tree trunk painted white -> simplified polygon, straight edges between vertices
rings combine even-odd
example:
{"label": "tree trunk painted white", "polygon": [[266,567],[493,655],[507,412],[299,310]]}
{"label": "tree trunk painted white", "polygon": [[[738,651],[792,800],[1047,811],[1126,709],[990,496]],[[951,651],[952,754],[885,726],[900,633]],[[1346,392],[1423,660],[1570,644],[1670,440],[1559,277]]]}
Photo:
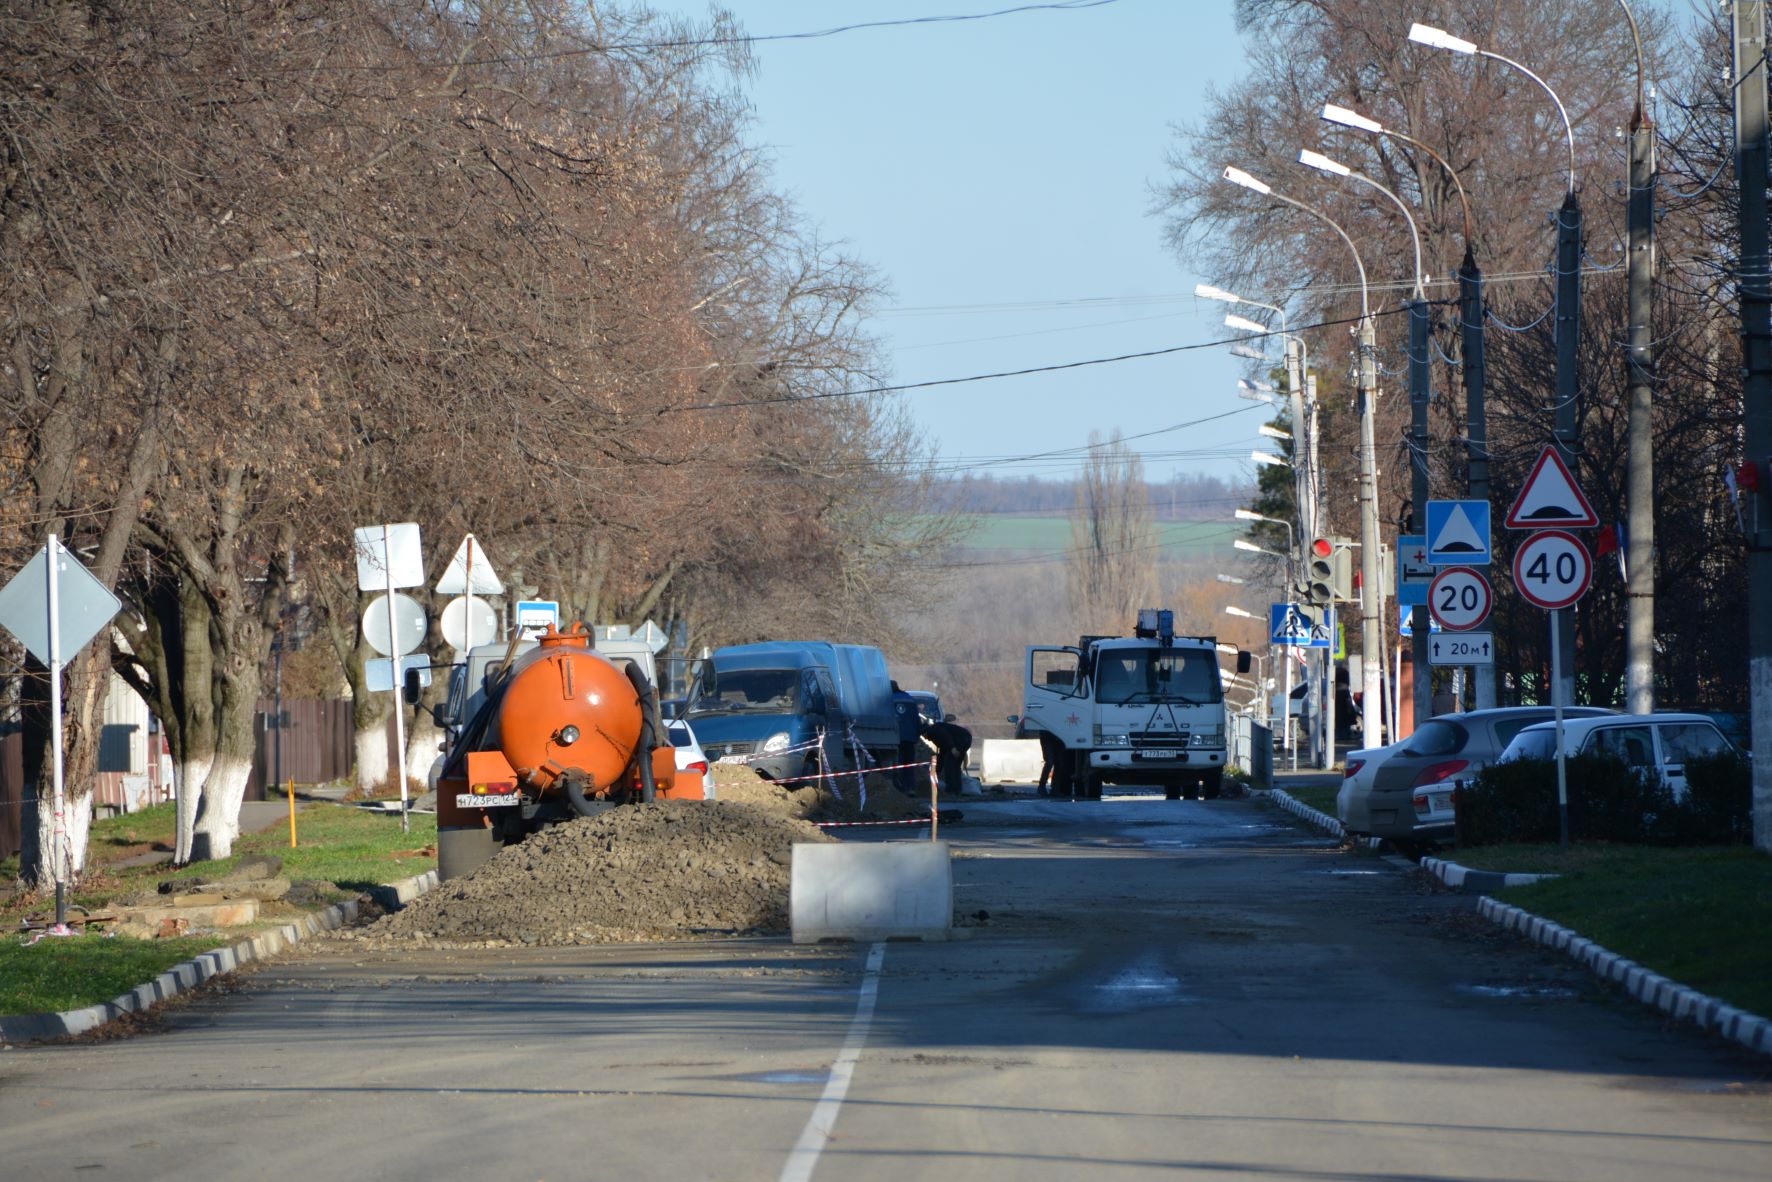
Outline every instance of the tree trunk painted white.
{"label": "tree trunk painted white", "polygon": [[409,721],[409,740],[407,750],[407,762],[409,778],[422,780],[439,753],[445,736],[428,711],[418,710]]}
{"label": "tree trunk painted white", "polygon": [[223,858],[231,854],[232,846],[239,833],[239,814],[252,768],[251,760],[235,755],[217,753],[203,790],[203,809],[196,825],[196,839],[194,843],[203,857],[210,859]]}
{"label": "tree trunk painted white", "polygon": [[[68,855],[66,880],[70,888],[80,881],[84,868],[92,817],[92,793],[90,787],[80,792],[69,785],[64,788],[65,848]],[[46,853],[37,864],[33,885],[38,892],[53,896],[58,860],[55,852],[56,827],[51,790],[42,798],[42,805],[38,810],[38,849]]]}
{"label": "tree trunk painted white", "polygon": [[193,840],[205,785],[208,779],[214,755],[212,751],[193,755],[177,765],[176,786],[176,830],[174,864],[187,865],[192,859]]}
{"label": "tree trunk painted white", "polygon": [[356,730],[355,735],[355,783],[359,789],[368,790],[391,782],[389,751],[388,728],[385,718],[370,727]]}

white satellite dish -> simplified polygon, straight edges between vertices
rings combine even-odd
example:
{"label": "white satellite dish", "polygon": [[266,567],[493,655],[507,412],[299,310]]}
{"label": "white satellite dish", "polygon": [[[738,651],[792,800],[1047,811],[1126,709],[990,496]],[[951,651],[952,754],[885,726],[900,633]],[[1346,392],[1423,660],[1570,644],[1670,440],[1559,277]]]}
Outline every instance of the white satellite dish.
{"label": "white satellite dish", "polygon": [[[393,595],[394,636],[398,641],[398,654],[412,653],[423,644],[428,627],[428,622],[422,606],[410,596],[398,593]],[[386,596],[377,596],[365,610],[362,622],[365,639],[373,649],[385,656],[396,655],[394,646],[390,643],[388,613]]]}
{"label": "white satellite dish", "polygon": [[466,650],[468,637],[467,624],[472,622],[472,639],[475,644],[490,643],[497,639],[498,618],[494,607],[487,600],[462,596],[450,600],[440,615],[440,630],[446,641],[458,651]]}

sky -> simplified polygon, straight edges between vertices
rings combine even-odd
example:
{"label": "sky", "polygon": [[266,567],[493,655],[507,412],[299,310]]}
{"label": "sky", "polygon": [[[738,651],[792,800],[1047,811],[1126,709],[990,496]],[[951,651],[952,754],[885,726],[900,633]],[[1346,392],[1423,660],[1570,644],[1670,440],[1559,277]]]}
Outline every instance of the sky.
{"label": "sky", "polygon": [[[1118,0],[1099,8],[1015,13],[984,20],[865,29],[814,39],[758,42],[748,91],[755,109],[750,143],[773,159],[776,182],[818,232],[876,270],[890,292],[867,325],[882,344],[893,382],[910,383],[1074,362],[1234,337],[1222,324],[1228,305],[1194,298],[1194,284],[1214,278],[1190,273],[1165,247],[1151,192],[1164,178],[1173,122],[1196,119],[1210,87],[1234,81],[1244,60],[1228,0]],[[1002,459],[1085,446],[1092,430],[1132,435],[1220,414],[1230,417],[1136,441],[1151,480],[1181,472],[1248,477],[1265,407],[1235,397],[1249,365],[1219,346],[1153,358],[910,392],[901,397],[947,468],[1003,477],[1069,477],[1079,465],[1075,456],[1016,463]],[[816,31],[858,22],[993,11],[1017,0],[728,0],[725,4],[750,36]],[[654,0],[660,10],[704,17],[705,4]]]}

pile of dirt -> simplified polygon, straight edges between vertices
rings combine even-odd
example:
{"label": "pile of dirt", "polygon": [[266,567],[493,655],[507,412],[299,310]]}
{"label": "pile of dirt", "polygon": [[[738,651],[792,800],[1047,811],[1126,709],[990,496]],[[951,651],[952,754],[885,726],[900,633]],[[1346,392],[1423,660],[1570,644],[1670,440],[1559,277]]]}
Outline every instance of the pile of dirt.
{"label": "pile of dirt", "polygon": [[450,881],[361,932],[367,942],[457,946],[556,945],[683,938],[702,933],[779,932],[787,929],[792,844],[834,841],[812,824],[773,809],[745,802],[657,801],[557,825],[499,853],[470,874]]}
{"label": "pile of dirt", "polygon": [[711,768],[719,801],[749,805],[780,816],[815,821],[899,820],[928,815],[928,799],[915,799],[900,792],[890,773],[868,773],[865,778],[865,793],[858,791],[855,776],[842,776],[826,784],[783,787],[763,778],[751,767],[734,764],[716,764]]}

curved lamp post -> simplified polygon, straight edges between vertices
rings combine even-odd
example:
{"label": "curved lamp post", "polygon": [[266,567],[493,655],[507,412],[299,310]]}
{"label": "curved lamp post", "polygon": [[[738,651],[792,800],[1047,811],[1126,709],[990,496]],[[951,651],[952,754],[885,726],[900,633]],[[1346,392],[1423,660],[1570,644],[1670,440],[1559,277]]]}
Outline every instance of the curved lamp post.
{"label": "curved lamp post", "polygon": [[[1356,180],[1386,196],[1402,213],[1410,230],[1415,262],[1414,288],[1408,306],[1409,320],[1409,388],[1412,417],[1411,471],[1412,475],[1411,503],[1418,527],[1425,527],[1425,505],[1430,494],[1427,461],[1428,441],[1428,413],[1431,400],[1431,367],[1429,363],[1429,312],[1425,297],[1420,230],[1408,206],[1389,188],[1346,165],[1306,148],[1299,153],[1299,162],[1328,174]],[[1418,726],[1431,716],[1432,682],[1428,653],[1430,626],[1427,606],[1418,603],[1413,609],[1412,634],[1412,669],[1414,725]]]}
{"label": "curved lamp post", "polygon": [[1362,547],[1361,572],[1362,732],[1366,745],[1378,746],[1383,732],[1382,588],[1380,584],[1379,530],[1376,501],[1376,453],[1374,415],[1376,388],[1375,333],[1370,312],[1370,298],[1366,270],[1353,240],[1340,225],[1320,210],[1278,192],[1240,168],[1225,167],[1224,179],[1297,209],[1329,226],[1349,247],[1360,279],[1361,317],[1359,329],[1358,406],[1361,435],[1359,451],[1360,530]]}
{"label": "curved lamp post", "polygon": [[[1577,176],[1572,126],[1564,104],[1545,80],[1518,61],[1487,50],[1443,30],[1417,23],[1412,25],[1408,40],[1426,46],[1497,61],[1522,73],[1538,85],[1553,102],[1564,125],[1568,158],[1566,195],[1557,213],[1556,293],[1556,393],[1554,412],[1556,445],[1563,461],[1578,473],[1577,403],[1579,394],[1579,343],[1581,308],[1582,215],[1576,193]],[[1551,613],[1552,645],[1558,648],[1562,675],[1552,686],[1554,703],[1572,705],[1576,673],[1573,629],[1561,629],[1559,611]]]}
{"label": "curved lamp post", "polygon": [[[1346,107],[1326,103],[1321,113],[1324,121],[1401,141],[1414,146],[1437,162],[1450,178],[1459,197],[1462,215],[1462,236],[1465,248],[1459,271],[1461,335],[1461,373],[1466,396],[1467,497],[1487,501],[1490,495],[1489,456],[1487,449],[1485,391],[1486,375],[1484,326],[1483,275],[1474,255],[1474,222],[1468,195],[1458,174],[1441,154],[1424,142]],[[1476,666],[1474,707],[1481,709],[1497,706],[1495,671],[1493,664]],[[1425,447],[1425,437],[1418,439],[1418,446]]]}

